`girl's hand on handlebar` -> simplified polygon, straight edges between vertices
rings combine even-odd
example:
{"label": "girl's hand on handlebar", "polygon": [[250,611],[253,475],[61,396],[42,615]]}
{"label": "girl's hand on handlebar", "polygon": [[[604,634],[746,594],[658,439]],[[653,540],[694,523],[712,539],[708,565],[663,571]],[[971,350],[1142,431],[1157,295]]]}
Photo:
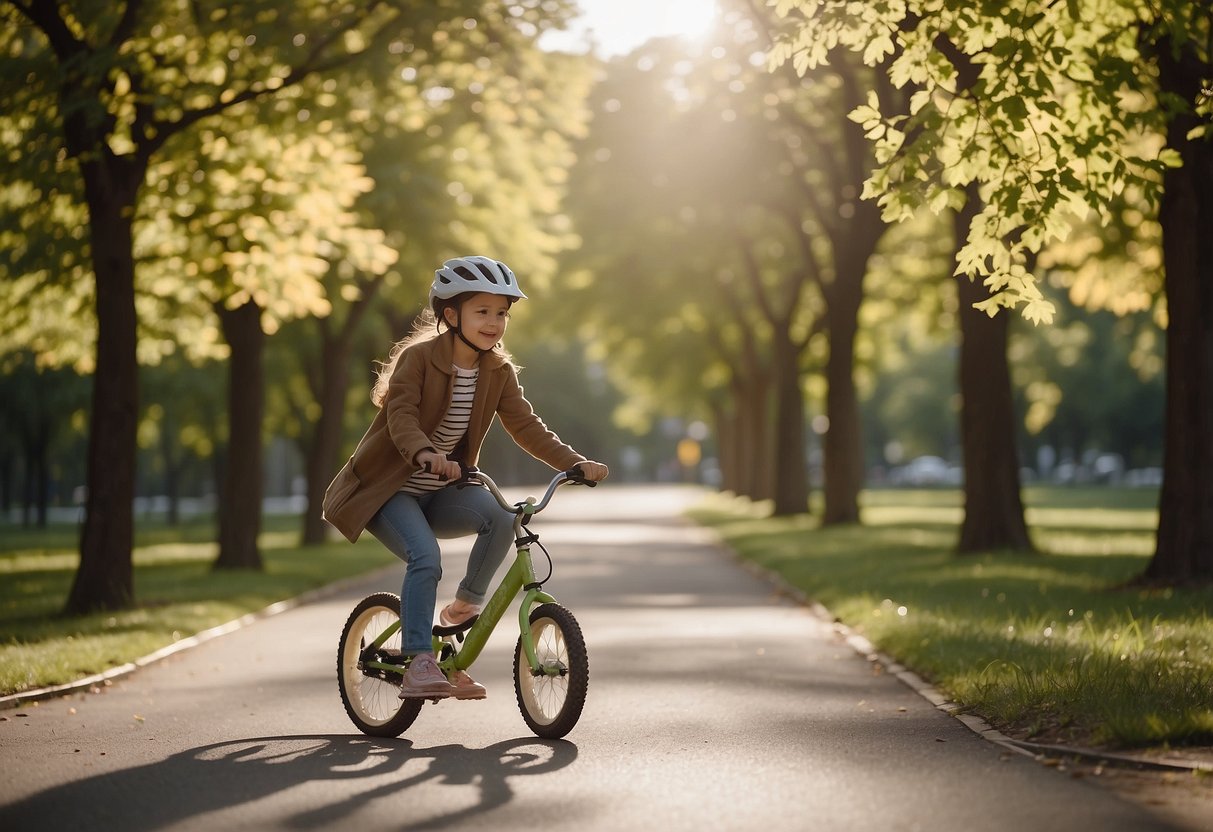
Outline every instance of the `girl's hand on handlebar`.
{"label": "girl's hand on handlebar", "polygon": [[593,482],[597,482],[606,478],[609,473],[608,467],[604,464],[597,462],[588,460],[579,463],[574,467],[580,471],[586,481]]}
{"label": "girl's hand on handlebar", "polygon": [[461,475],[461,470],[458,462],[450,460],[444,455],[433,451],[421,451],[416,454],[415,461],[425,470],[436,475],[440,478],[447,481],[458,479]]}

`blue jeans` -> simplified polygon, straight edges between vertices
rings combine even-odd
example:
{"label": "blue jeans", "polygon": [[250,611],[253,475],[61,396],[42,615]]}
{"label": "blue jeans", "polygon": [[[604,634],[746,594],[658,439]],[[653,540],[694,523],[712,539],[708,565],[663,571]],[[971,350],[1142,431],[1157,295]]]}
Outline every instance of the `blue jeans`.
{"label": "blue jeans", "polygon": [[406,564],[401,593],[402,654],[432,653],[432,635],[438,583],[442,576],[441,555],[438,538],[451,538],[474,534],[478,535],[468,559],[466,574],[459,586],[455,597],[472,604],[483,604],[490,582],[512,544],[514,515],[504,511],[485,487],[471,486],[461,488],[449,487],[419,496],[398,492],[385,503],[365,528]]}

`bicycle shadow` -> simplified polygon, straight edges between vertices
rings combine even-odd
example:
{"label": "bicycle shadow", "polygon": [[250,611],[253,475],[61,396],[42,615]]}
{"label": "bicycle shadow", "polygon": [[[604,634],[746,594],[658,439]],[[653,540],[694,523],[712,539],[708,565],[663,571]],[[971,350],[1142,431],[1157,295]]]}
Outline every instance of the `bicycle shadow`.
{"label": "bicycle shadow", "polygon": [[[478,785],[480,793],[476,804],[446,813],[408,819],[408,828],[434,828],[505,805],[513,798],[509,777],[552,773],[574,762],[578,748],[570,742],[529,737],[504,741],[481,749],[450,745],[414,750],[411,741],[346,735],[306,735],[251,738],[221,742],[183,751],[161,761],[60,785],[0,808],[0,829],[100,828],[150,832],[210,813],[261,800],[305,783],[374,780],[371,787],[325,791],[325,805],[297,812],[298,801],[283,803],[280,824],[301,829],[327,828],[380,798],[399,798],[403,790],[431,781],[452,785]],[[440,802],[426,808],[441,810]],[[424,768],[413,772],[419,760]]]}

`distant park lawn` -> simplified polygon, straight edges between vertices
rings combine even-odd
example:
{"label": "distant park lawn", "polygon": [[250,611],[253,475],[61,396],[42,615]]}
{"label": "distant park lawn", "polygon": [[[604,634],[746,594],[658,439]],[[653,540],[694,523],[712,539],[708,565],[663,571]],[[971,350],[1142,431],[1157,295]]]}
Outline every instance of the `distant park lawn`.
{"label": "distant park lawn", "polygon": [[0,536],[0,696],[66,683],[129,663],[178,640],[322,586],[397,562],[374,540],[365,539],[353,546],[343,541],[308,548],[298,547],[300,520],[295,517],[269,517],[260,541],[265,568],[264,573],[216,572],[210,568],[217,554],[213,522],[193,521],[179,526],[151,525],[139,529],[134,557],[137,607],[128,611],[69,618],[60,614],[78,561],[75,526],[54,526],[44,530],[24,530],[7,525]]}
{"label": "distant park lawn", "polygon": [[812,515],[771,519],[768,505],[716,494],[694,509],[695,520],[715,528],[740,555],[782,576],[887,654],[925,678],[961,707],[1019,738],[1120,747],[1213,743],[1213,591],[1121,589],[1143,570],[1153,550],[1157,495],[1152,490],[1032,488],[1025,491],[1029,525],[1040,554],[958,556],[953,552],[962,515],[960,494],[954,490],[868,490],[862,497],[863,525],[820,529]]}

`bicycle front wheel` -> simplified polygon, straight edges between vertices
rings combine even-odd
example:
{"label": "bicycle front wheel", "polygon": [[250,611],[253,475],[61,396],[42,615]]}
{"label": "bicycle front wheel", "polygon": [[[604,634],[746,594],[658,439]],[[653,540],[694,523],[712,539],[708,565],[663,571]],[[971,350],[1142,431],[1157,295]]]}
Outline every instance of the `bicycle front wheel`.
{"label": "bicycle front wheel", "polygon": [[553,739],[564,737],[574,726],[580,717],[588,690],[589,673],[588,658],[583,635],[573,614],[565,608],[551,602],[535,608],[529,616],[530,631],[541,670],[533,671],[527,659],[520,636],[515,649],[514,677],[517,700],[523,719],[538,737]]}
{"label": "bicycle front wheel", "polygon": [[399,655],[400,633],[395,633],[377,650],[369,652],[369,647],[394,623],[399,622],[400,602],[397,595],[381,591],[362,599],[349,616],[341,634],[338,648],[337,669],[339,691],[347,715],[360,731],[370,736],[397,737],[415,721],[423,704],[423,700],[400,700],[398,696],[401,680],[399,673],[368,667],[365,663],[371,659],[382,660],[389,655]]}

